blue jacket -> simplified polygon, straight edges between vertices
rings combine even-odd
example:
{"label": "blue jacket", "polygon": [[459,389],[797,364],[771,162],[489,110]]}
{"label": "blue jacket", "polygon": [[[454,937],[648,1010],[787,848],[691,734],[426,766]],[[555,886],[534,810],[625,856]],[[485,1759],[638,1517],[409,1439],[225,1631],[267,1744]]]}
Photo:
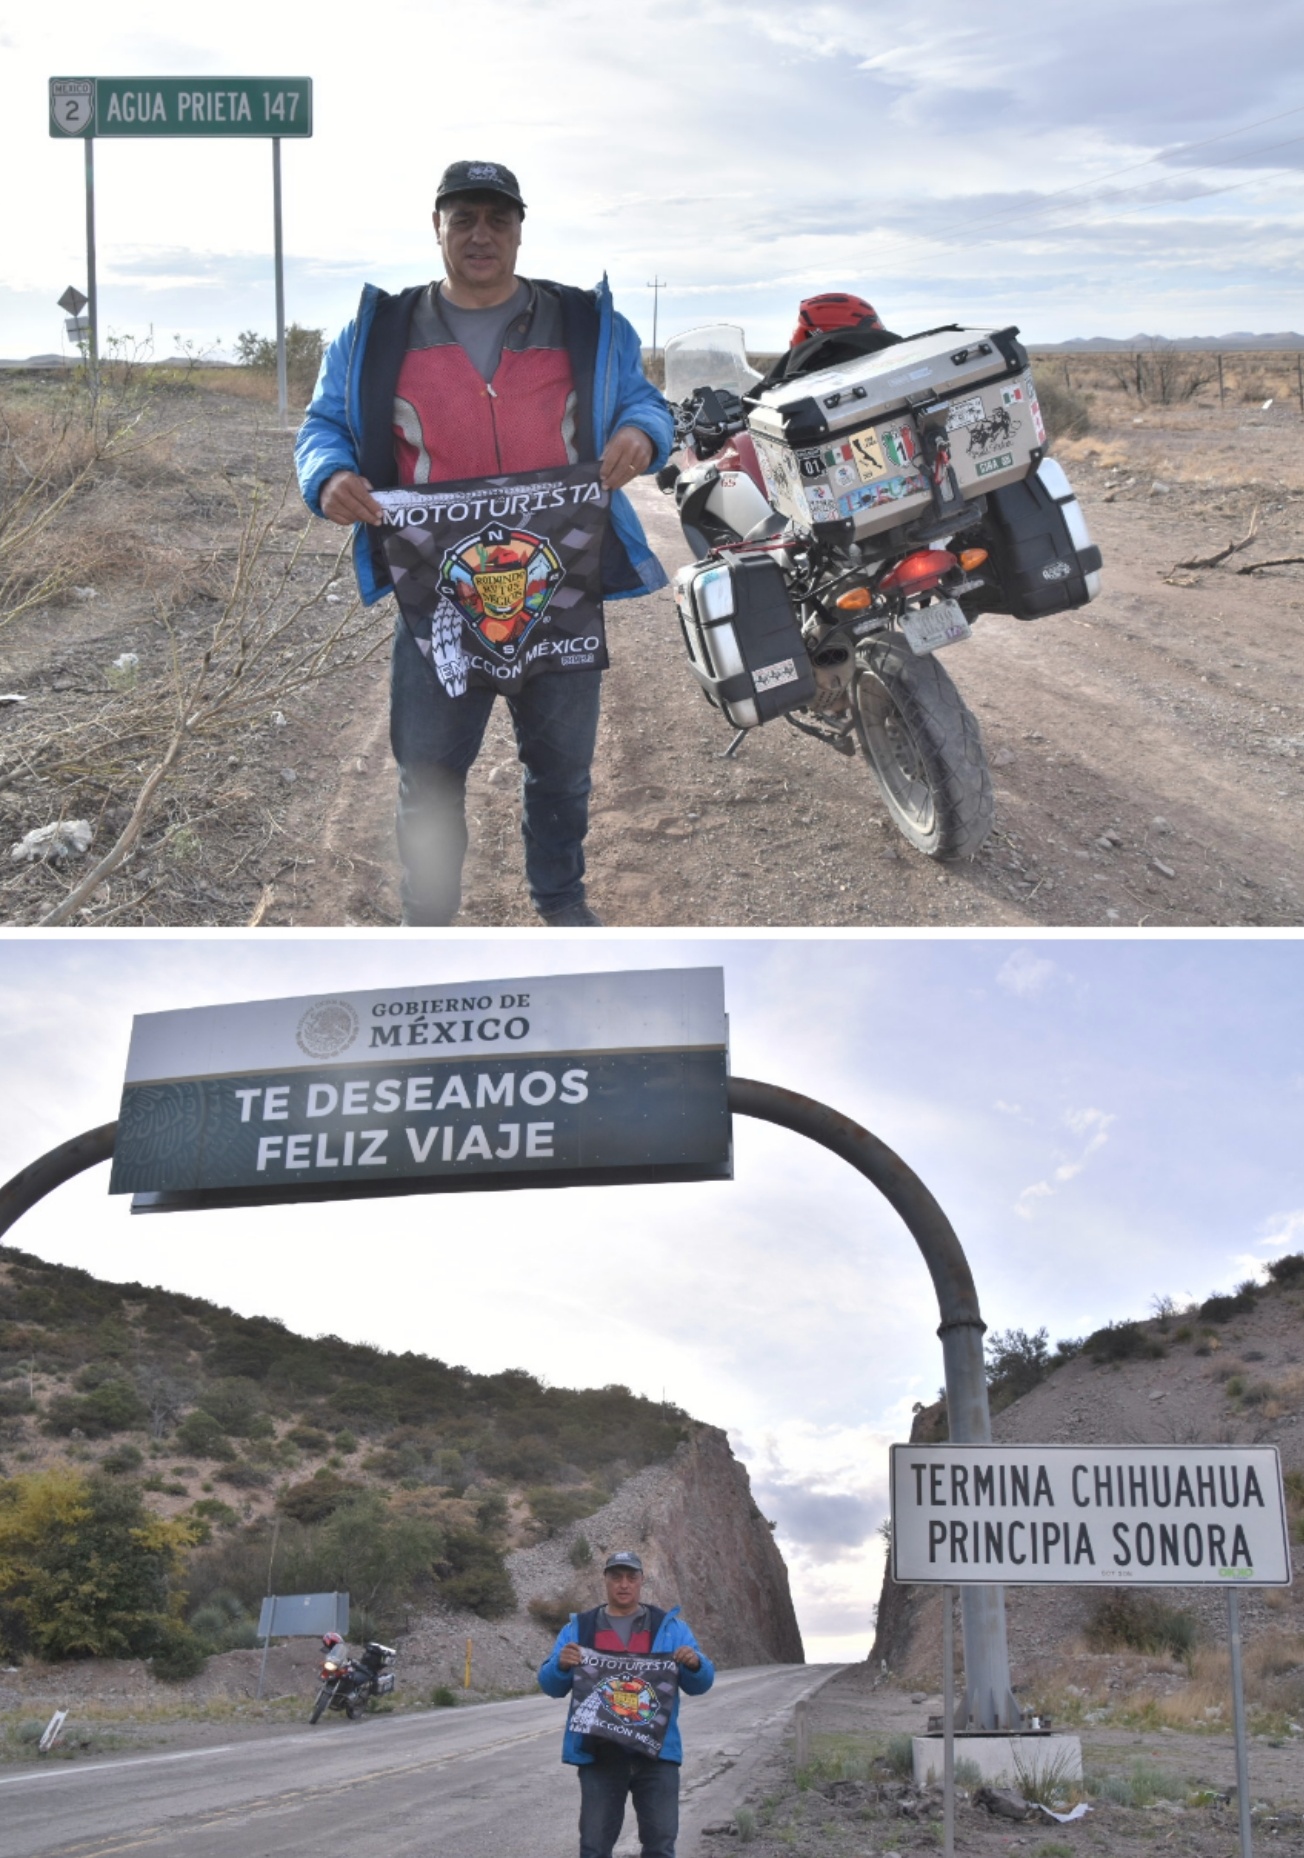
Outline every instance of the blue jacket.
{"label": "blue jacket", "polygon": [[[326,349],[314,393],[296,441],[295,460],[301,492],[309,508],[320,516],[320,491],[331,475],[342,469],[361,473],[378,489],[396,483],[391,406],[413,306],[425,285],[393,295],[369,284],[364,287],[357,314]],[[662,394],[643,376],[639,339],[629,322],[615,311],[605,276],[593,292],[549,284],[560,296],[578,400],[576,430],[581,459],[597,459],[614,430],[627,423],[640,427],[654,443],[653,470],[666,462],[673,439],[673,420]],[[604,595],[608,598],[634,597],[666,585],[667,579],[625,494],[612,493],[608,542],[603,555]],[[369,605],[393,591],[383,554],[365,525],[355,525],[354,562],[361,597]]]}
{"label": "blue jacket", "polygon": [[[683,1645],[699,1652],[700,1666],[695,1672],[680,1666],[679,1689],[689,1695],[701,1695],[713,1686],[715,1672],[713,1664],[701,1653],[692,1631],[681,1618],[677,1606],[662,1617],[651,1648],[654,1654],[671,1653]],[[538,1671],[538,1684],[547,1695],[558,1698],[569,1696],[572,1684],[572,1672],[560,1669],[559,1658],[564,1645],[578,1642],[577,1615],[572,1615],[566,1626],[560,1630],[551,1652]],[[678,1723],[678,1700],[676,1696],[675,1708],[665,1735],[660,1758],[678,1764],[682,1762],[682,1745]],[[590,1763],[596,1758],[583,1747],[583,1737],[566,1728],[563,1741],[562,1761],[578,1766]]]}

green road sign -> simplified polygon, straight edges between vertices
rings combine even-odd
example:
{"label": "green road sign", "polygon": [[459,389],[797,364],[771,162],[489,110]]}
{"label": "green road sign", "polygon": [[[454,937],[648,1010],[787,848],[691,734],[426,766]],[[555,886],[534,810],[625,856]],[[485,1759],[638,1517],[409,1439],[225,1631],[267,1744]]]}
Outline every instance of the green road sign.
{"label": "green road sign", "polygon": [[312,79],[305,77],[172,77],[52,78],[49,83],[50,135],[56,138],[113,137],[309,137],[312,133]]}

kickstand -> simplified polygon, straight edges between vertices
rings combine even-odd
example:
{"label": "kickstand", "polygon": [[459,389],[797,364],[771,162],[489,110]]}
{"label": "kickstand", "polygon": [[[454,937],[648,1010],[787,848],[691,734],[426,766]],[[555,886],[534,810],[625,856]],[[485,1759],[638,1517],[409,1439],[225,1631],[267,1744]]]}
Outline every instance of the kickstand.
{"label": "kickstand", "polygon": [[748,733],[747,729],[739,729],[733,738],[730,744],[717,758],[725,759],[733,758],[745,740]]}

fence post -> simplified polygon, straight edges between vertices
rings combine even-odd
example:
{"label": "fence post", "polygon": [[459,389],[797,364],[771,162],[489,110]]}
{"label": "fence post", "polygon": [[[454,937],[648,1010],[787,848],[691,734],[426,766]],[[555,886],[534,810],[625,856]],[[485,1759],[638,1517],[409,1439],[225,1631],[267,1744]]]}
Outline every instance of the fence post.
{"label": "fence post", "polygon": [[1220,402],[1220,408],[1225,407],[1225,391],[1223,361],[1223,357],[1220,352],[1216,357],[1217,363],[1218,379]]}
{"label": "fence post", "polygon": [[810,1758],[808,1704],[804,1699],[797,1702],[794,1709],[794,1757],[796,1769],[800,1772],[808,1766]]}

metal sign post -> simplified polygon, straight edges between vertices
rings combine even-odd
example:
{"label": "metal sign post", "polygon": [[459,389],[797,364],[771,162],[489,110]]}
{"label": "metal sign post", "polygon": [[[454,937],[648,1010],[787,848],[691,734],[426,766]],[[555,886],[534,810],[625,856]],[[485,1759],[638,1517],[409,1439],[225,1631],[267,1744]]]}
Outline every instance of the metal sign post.
{"label": "metal sign post", "polygon": [[312,137],[313,98],[311,78],[241,77],[143,77],[119,78],[52,78],[49,82],[49,134],[56,139],[83,139],[85,154],[88,293],[88,366],[93,382],[98,372],[99,334],[95,247],[93,148],[96,137],[266,139],[272,140],[278,405],[282,425],[287,413],[280,144],[284,137]]}
{"label": "metal sign post", "polygon": [[281,162],[281,138],[277,136],[272,138],[274,245],[278,411],[280,423],[284,426],[287,418],[287,378],[284,299]]}
{"label": "metal sign post", "polygon": [[943,1631],[943,1780],[944,1850],[945,1858],[954,1858],[955,1801],[954,1720],[954,1638],[953,1593],[951,1587],[945,1586],[941,1590]]}
{"label": "metal sign post", "polygon": [[1252,1858],[1252,1835],[1249,1790],[1248,1757],[1242,1669],[1242,1641],[1238,1589],[1230,1587],[1227,1594],[1233,1704],[1239,1826],[1242,1858]]}
{"label": "metal sign post", "polygon": [[94,135],[87,135],[85,142],[85,171],[88,317],[87,326],[87,351],[88,367],[92,383],[97,382],[99,337],[94,202],[94,167],[93,163]]}

